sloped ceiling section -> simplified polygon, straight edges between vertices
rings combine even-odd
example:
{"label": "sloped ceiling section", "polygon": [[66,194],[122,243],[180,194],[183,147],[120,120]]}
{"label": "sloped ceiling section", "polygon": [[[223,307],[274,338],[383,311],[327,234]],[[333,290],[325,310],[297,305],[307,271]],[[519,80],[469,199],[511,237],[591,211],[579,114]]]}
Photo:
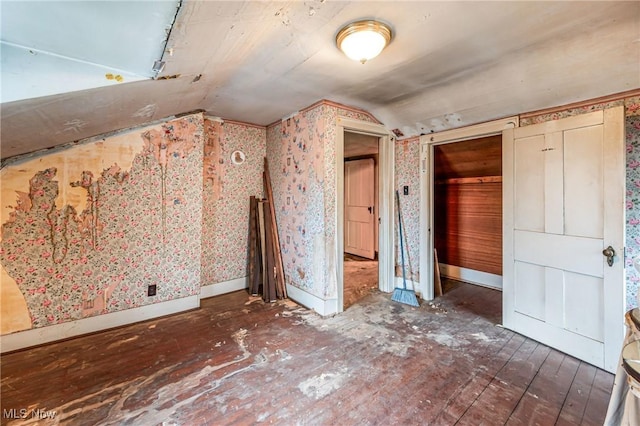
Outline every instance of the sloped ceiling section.
{"label": "sloped ceiling section", "polygon": [[[399,129],[406,137],[441,130],[534,110],[640,88],[640,2],[404,2],[307,0],[282,2],[254,1],[183,1],[162,56],[167,64],[157,80],[146,80],[2,103],[2,154],[4,158],[201,108],[214,116],[266,125],[324,98],[370,111],[390,129]],[[344,24],[367,17],[383,20],[394,29],[394,40],[381,55],[363,65],[348,59],[335,47],[335,35]],[[165,18],[124,20],[107,33],[126,32],[127,36],[117,44],[144,37],[146,25],[165,31]],[[89,38],[109,39],[109,34],[77,31],[70,48]],[[65,7],[81,4],[87,15],[98,2],[69,2]],[[33,70],[27,69],[16,84],[27,84]],[[10,17],[2,1],[3,23]],[[30,25],[37,26],[46,17],[38,16]],[[114,7],[121,2],[106,2]]]}
{"label": "sloped ceiling section", "polygon": [[2,103],[147,79],[157,75],[153,70],[154,62],[162,58],[167,38],[179,7],[179,1],[150,2],[146,1],[2,1],[1,49],[2,87],[1,99]]}

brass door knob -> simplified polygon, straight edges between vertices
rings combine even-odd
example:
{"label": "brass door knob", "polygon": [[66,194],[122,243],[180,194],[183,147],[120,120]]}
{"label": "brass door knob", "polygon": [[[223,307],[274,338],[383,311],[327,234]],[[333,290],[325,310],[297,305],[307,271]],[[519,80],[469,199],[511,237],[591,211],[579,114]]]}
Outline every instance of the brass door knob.
{"label": "brass door knob", "polygon": [[614,249],[610,246],[609,246],[601,252],[606,258],[607,256],[607,263],[610,267],[613,266],[615,254],[616,254]]}

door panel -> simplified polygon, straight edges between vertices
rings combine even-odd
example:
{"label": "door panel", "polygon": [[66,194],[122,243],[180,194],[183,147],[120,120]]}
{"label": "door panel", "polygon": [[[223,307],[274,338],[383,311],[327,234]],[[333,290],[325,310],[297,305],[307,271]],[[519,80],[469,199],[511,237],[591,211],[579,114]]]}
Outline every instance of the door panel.
{"label": "door panel", "polygon": [[345,252],[371,259],[375,258],[375,244],[374,179],[375,165],[373,159],[345,161],[345,225],[344,229],[345,243],[344,242]]}
{"label": "door panel", "polygon": [[544,232],[548,234],[553,234],[564,235],[564,225],[563,214],[565,191],[565,181],[563,177],[564,147],[563,132],[554,132],[544,136],[544,146],[541,153],[544,157],[544,173],[534,173],[540,176],[544,181]]}
{"label": "door panel", "polygon": [[565,293],[573,296],[565,298],[565,328],[570,331],[574,332],[598,341],[603,341],[604,336],[603,327],[603,304],[598,302],[603,300],[603,279],[596,277],[567,272],[565,272]]}
{"label": "door panel", "polygon": [[515,231],[514,236],[515,245],[514,252],[516,260],[576,272],[582,272],[589,275],[603,277],[603,271],[602,240],[535,232]]}
{"label": "door panel", "polygon": [[534,318],[545,318],[545,268],[541,266],[529,263],[521,262],[516,262],[515,267],[515,311]]}
{"label": "door panel", "polygon": [[544,170],[544,136],[539,136],[522,139],[517,146],[518,154],[515,158],[515,214],[515,229],[543,232],[545,228],[545,213],[544,209],[545,183],[543,176],[535,171]]}
{"label": "door panel", "polygon": [[550,295],[549,299],[545,299],[545,322],[551,326],[562,329],[565,325],[565,299],[566,301],[565,271],[557,268],[545,267],[545,294]]}
{"label": "door panel", "polygon": [[[510,236],[504,240],[513,242],[513,249],[505,247],[503,315],[505,326],[607,370],[614,371],[624,335],[624,294],[623,261],[620,255],[624,249],[624,167],[623,112],[622,107],[515,129],[504,137],[504,156],[511,156],[504,161],[505,180],[513,179],[512,185],[505,185],[505,198],[513,196],[514,203],[505,202],[505,215],[512,215],[512,220],[506,220],[504,233]],[[612,266],[608,265],[601,251],[611,244],[618,254]]]}
{"label": "door panel", "polygon": [[604,204],[603,177],[603,139],[602,126],[593,126],[564,132],[565,148],[564,153],[565,157],[564,166],[565,198],[564,202],[565,212],[565,234],[579,236],[597,238],[603,238],[603,208]]}

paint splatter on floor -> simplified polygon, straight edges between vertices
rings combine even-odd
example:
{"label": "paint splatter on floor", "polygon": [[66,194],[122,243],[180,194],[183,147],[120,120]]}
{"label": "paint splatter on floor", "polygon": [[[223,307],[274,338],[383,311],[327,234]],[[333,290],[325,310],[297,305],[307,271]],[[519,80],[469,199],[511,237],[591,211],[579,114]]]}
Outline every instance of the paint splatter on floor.
{"label": "paint splatter on floor", "polygon": [[334,373],[324,373],[310,378],[299,384],[298,387],[303,394],[316,400],[326,396],[333,392],[335,390],[339,389],[346,378],[347,370],[343,368],[340,372]]}

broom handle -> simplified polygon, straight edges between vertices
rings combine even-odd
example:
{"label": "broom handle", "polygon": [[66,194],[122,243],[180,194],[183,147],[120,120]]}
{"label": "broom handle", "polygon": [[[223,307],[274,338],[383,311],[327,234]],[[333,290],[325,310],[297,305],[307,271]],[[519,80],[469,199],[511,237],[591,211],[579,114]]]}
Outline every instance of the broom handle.
{"label": "broom handle", "polygon": [[405,267],[404,256],[403,242],[402,223],[400,208],[400,203],[399,192],[400,191],[396,190],[396,197],[398,213],[399,229],[400,239],[401,257],[402,265],[403,283],[403,287],[406,291],[407,288],[406,281]]}

